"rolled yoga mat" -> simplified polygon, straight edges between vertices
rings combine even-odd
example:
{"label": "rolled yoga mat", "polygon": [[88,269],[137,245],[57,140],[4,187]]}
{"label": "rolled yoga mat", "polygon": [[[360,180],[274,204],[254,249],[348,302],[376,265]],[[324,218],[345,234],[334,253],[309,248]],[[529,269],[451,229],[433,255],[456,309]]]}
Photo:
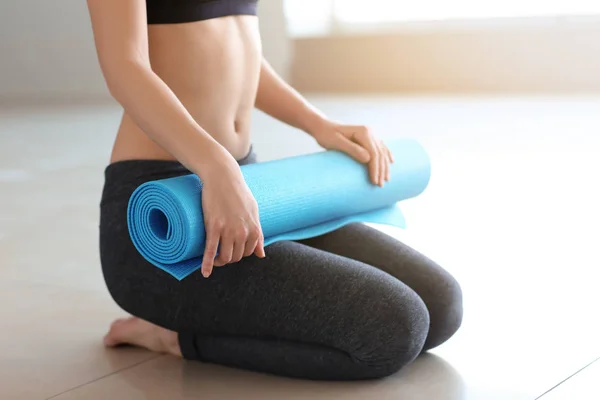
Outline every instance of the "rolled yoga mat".
{"label": "rolled yoga mat", "polygon": [[[367,167],[338,151],[328,151],[242,166],[241,169],[246,182],[257,202],[266,246],[278,241],[304,239],[324,234],[352,222],[383,224],[405,228],[405,220],[396,203],[420,195],[427,187],[430,177],[430,162],[427,153],[419,143],[410,139],[394,139],[386,142],[396,161],[390,165],[391,179],[382,188],[372,184],[369,180]],[[202,184],[197,175],[189,175],[147,182],[136,189],[129,200],[128,213],[128,225],[131,238],[139,253],[149,262],[180,280],[201,267],[205,241],[201,196]]]}

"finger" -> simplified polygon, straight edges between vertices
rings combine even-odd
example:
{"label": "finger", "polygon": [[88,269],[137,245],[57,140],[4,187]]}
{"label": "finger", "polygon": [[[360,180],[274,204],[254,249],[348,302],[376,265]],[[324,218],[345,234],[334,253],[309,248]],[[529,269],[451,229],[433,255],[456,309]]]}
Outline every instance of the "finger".
{"label": "finger", "polygon": [[340,139],[338,143],[339,150],[349,155],[357,161],[361,163],[367,163],[371,159],[369,151],[356,142],[352,141],[352,135],[350,138],[345,135],[340,135]]}
{"label": "finger", "polygon": [[[215,259],[214,263],[214,267],[221,267],[225,265],[227,263],[225,263],[221,261],[217,258],[218,259]],[[221,252],[217,253],[220,254],[220,253]]]}
{"label": "finger", "polygon": [[245,224],[241,224],[238,228],[236,232],[234,243],[232,251],[232,256],[230,262],[232,263],[239,262],[242,258],[244,254],[246,245],[249,235],[249,231]]}
{"label": "finger", "polygon": [[368,130],[363,127],[359,127],[360,130],[354,135],[354,139],[364,148],[368,151],[370,155],[370,159],[368,164],[369,174],[370,179],[373,184],[379,185],[380,166],[379,155],[378,149]]}
{"label": "finger", "polygon": [[384,157],[386,169],[385,179],[389,182],[391,178],[391,172],[390,161],[388,157]]}
{"label": "finger", "polygon": [[265,258],[266,256],[264,248],[264,235],[261,230],[259,237],[258,238],[257,245],[254,251],[254,253],[257,257],[261,258]]}
{"label": "finger", "polygon": [[204,277],[207,278],[211,275],[216,255],[219,242],[220,235],[218,229],[209,229],[207,232],[207,236],[205,248],[201,270]]}
{"label": "finger", "polygon": [[242,258],[244,254],[246,245],[245,237],[244,239],[238,241],[237,239],[234,245],[232,256],[230,263],[232,263],[239,262]]}
{"label": "finger", "polygon": [[371,154],[371,160],[369,165],[371,180],[375,185],[381,186],[380,175],[381,177],[381,165],[380,156],[377,145],[369,136],[364,139],[365,145],[369,150]]}
{"label": "finger", "polygon": [[219,254],[215,261],[215,266],[222,266],[228,264],[231,260],[234,246],[234,242],[233,235],[228,234],[228,235],[221,235],[221,241],[219,249]]}
{"label": "finger", "polygon": [[387,172],[387,180],[388,182],[391,178],[391,165],[389,164],[393,163],[393,157],[390,150],[389,149],[384,143],[383,146],[386,158]]}
{"label": "finger", "polygon": [[386,184],[384,183],[390,179],[388,177],[389,173],[389,169],[387,153],[384,146],[382,141],[378,141],[379,156],[380,160],[381,172],[381,180],[382,184]]}
{"label": "finger", "polygon": [[255,249],[257,248],[258,243],[258,239],[256,238],[246,242],[244,251],[243,256],[243,257],[247,257],[255,253]]}
{"label": "finger", "polygon": [[382,185],[386,183],[385,182],[389,181],[389,164],[387,155],[385,150],[382,144],[381,143],[379,147],[380,151],[381,173]]}
{"label": "finger", "polygon": [[384,147],[386,151],[386,153],[390,163],[394,163],[394,161],[395,161],[392,153],[388,147],[384,144]]}
{"label": "finger", "polygon": [[242,256],[247,257],[253,254],[258,244],[259,238],[259,231],[257,228],[254,232],[249,235],[248,240],[245,245],[244,255]]}
{"label": "finger", "polygon": [[377,154],[374,156],[372,156],[371,161],[369,164],[370,173],[370,177],[373,184],[380,186],[379,178],[380,176],[380,162],[379,157]]}

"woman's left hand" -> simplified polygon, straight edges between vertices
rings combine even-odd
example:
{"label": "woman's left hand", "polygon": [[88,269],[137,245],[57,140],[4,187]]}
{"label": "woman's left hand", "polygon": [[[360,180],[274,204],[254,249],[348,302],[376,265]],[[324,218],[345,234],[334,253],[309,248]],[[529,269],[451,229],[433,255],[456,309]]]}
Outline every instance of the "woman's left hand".
{"label": "woman's left hand", "polygon": [[310,132],[320,146],[326,149],[342,151],[362,163],[367,164],[369,172],[370,179],[373,184],[383,187],[385,181],[389,181],[390,177],[390,169],[389,164],[394,162],[392,154],[382,141],[374,136],[367,127],[363,126],[346,125],[340,124],[330,121],[324,121],[317,127]]}

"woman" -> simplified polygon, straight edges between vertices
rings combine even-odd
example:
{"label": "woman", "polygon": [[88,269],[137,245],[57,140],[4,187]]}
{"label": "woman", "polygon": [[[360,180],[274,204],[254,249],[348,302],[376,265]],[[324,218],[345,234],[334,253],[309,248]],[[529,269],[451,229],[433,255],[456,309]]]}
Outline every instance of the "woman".
{"label": "woman", "polygon": [[[348,380],[386,377],[413,361],[419,354],[446,341],[460,327],[462,316],[461,287],[440,267],[411,248],[367,226],[355,224],[311,240],[281,242],[264,249],[256,202],[244,181],[239,166],[256,161],[251,149],[250,118],[254,107],[311,135],[323,148],[342,150],[366,165],[373,184],[382,186],[389,177],[388,166],[393,160],[384,145],[366,127],[342,125],[328,120],[279,77],[262,57],[255,0],[88,0],[99,61],[109,90],[125,110],[105,175],[100,224],[101,260],[107,286],[116,303],[135,317],[114,322],[104,340],[106,346],[131,344],[189,359],[300,378]],[[204,184],[202,197],[208,239],[201,271],[179,282],[146,262],[133,247],[127,231],[126,208],[130,194],[143,182],[191,173],[197,174]]]}

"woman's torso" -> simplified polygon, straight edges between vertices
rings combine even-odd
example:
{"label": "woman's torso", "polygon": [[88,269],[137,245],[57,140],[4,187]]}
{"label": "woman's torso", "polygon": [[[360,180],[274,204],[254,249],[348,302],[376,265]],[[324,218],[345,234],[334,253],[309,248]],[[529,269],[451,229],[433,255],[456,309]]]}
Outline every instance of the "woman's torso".
{"label": "woman's torso", "polygon": [[[171,24],[150,24],[148,28],[150,57],[152,69],[171,89],[198,123],[236,158],[240,159],[246,155],[250,146],[250,124],[259,80],[262,52],[257,17],[250,15],[235,15],[187,23]],[[153,159],[170,160],[175,159],[149,138],[128,115],[124,113],[111,156],[111,162],[134,159]]]}

